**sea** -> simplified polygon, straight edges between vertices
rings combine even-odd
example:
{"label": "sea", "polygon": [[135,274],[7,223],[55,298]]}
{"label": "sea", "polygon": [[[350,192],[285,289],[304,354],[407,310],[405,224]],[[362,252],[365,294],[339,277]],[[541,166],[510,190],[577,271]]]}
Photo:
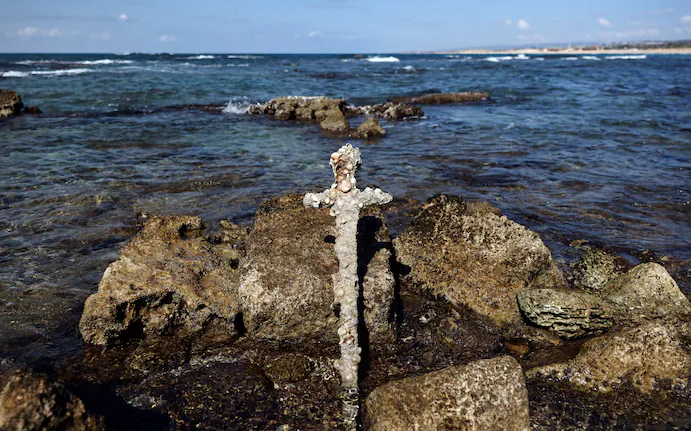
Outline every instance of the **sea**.
{"label": "sea", "polygon": [[[77,325],[84,299],[96,290],[103,271],[136,231],[138,213],[199,215],[213,227],[223,218],[249,226],[260,202],[279,195],[325,189],[332,181],[328,155],[349,141],[361,149],[363,162],[358,185],[376,185],[393,194],[395,201],[409,204],[442,193],[457,194],[468,200],[487,200],[512,219],[539,233],[559,264],[569,266],[587,246],[603,247],[635,263],[654,259],[665,264],[688,296],[691,290],[691,55],[419,55],[387,54],[356,55],[132,54],[0,54],[0,87],[17,91],[26,106],[38,106],[44,113],[0,120],[0,359],[49,365],[80,348]],[[388,136],[367,142],[322,134],[317,123],[299,123],[246,114],[248,106],[284,95],[344,97],[352,105],[376,104],[401,95],[478,90],[490,92],[488,101],[458,105],[423,106],[424,118],[382,123]],[[406,226],[400,219],[391,220],[394,235]],[[351,118],[355,127],[365,118]]]}

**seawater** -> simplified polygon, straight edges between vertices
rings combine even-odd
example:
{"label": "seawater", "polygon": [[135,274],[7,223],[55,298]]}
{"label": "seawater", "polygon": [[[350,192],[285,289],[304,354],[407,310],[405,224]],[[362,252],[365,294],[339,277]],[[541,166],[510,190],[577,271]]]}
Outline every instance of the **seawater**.
{"label": "seawater", "polygon": [[505,214],[540,234],[557,260],[567,263],[577,255],[569,245],[576,240],[607,247],[635,261],[645,249],[667,257],[681,276],[691,271],[691,56],[655,55],[608,56],[604,55],[530,56],[447,55],[258,55],[230,54],[143,55],[0,55],[0,87],[18,91],[26,105],[38,105],[45,114],[0,121],[0,347],[40,356],[61,354],[59,338],[77,340],[75,329],[82,301],[95,290],[104,269],[135,231],[136,213],[195,214],[213,223],[223,218],[249,224],[259,202],[278,195],[326,188],[331,180],[328,155],[349,140],[322,135],[317,125],[281,121],[244,114],[248,105],[284,95],[345,97],[353,105],[372,104],[405,94],[486,90],[492,95],[489,101],[465,105],[424,106],[424,119],[383,123],[388,135],[383,140],[352,142],[361,148],[364,162],[359,185],[377,184],[399,198],[423,200],[437,193],[453,193],[472,200],[488,200]]}

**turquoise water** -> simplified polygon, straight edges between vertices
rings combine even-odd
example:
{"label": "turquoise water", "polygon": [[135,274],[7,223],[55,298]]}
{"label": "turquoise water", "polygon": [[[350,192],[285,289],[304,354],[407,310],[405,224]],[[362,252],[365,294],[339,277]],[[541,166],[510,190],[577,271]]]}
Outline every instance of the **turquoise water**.
{"label": "turquoise water", "polygon": [[491,101],[467,105],[427,106],[423,119],[384,124],[388,137],[372,142],[359,142],[364,162],[359,185],[378,184],[396,197],[422,200],[441,192],[492,202],[507,215],[541,234],[557,259],[568,261],[575,256],[568,243],[581,239],[610,248],[634,260],[644,249],[669,257],[681,273],[689,273],[691,245],[691,56],[490,56],[396,55],[398,62],[374,62],[352,56],[326,55],[100,55],[0,55],[0,87],[18,91],[26,105],[38,105],[45,113],[0,122],[0,326],[13,336],[50,332],[50,322],[37,329],[42,306],[77,315],[80,302],[95,289],[103,270],[134,231],[137,212],[197,214],[212,222],[224,217],[248,224],[259,202],[280,194],[324,188],[331,182],[328,155],[348,140],[324,136],[316,124],[299,124],[243,114],[248,105],[282,95],[323,95],[347,98],[350,104],[371,104],[404,94],[482,90],[491,92]]}

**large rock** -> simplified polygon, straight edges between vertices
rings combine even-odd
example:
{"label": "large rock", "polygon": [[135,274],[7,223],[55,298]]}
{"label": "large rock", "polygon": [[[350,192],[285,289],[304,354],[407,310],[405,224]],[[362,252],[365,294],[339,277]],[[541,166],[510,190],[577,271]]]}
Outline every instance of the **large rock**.
{"label": "large rock", "polygon": [[577,288],[593,291],[600,291],[605,285],[605,284],[618,276],[623,272],[630,267],[624,259],[613,256],[605,251],[594,248],[589,248],[583,254],[579,260],[573,267],[568,276],[570,282]]}
{"label": "large rock", "polygon": [[614,322],[614,314],[612,304],[594,295],[581,291],[570,289],[527,289],[519,292],[517,296],[518,305],[524,316],[532,323],[539,327],[544,328],[561,337],[569,339],[599,333],[611,327]]}
{"label": "large rock", "polygon": [[199,332],[212,323],[219,323],[227,326],[229,331],[234,331],[234,322],[238,309],[237,289],[239,284],[239,261],[242,254],[232,247],[232,240],[213,244],[201,236],[202,222],[199,217],[179,216],[160,217],[152,216],[142,229],[121,252],[119,259],[107,268],[100,283],[98,292],[87,299],[80,323],[80,331],[85,341],[94,344],[108,344],[134,337],[178,333],[182,335]]}
{"label": "large rock", "polygon": [[[248,238],[246,268],[240,286],[239,293],[242,306],[244,323],[249,333],[255,336],[280,340],[337,342],[338,317],[333,292],[333,276],[338,272],[338,262],[333,248],[334,220],[326,208],[305,208],[299,195],[277,197],[261,205],[254,220],[254,227]],[[361,248],[359,259],[359,273],[363,280],[364,315],[370,339],[391,338],[391,330],[388,321],[394,289],[394,279],[389,267],[389,249],[380,245],[390,242],[385,223],[380,215],[365,219],[364,212],[360,221],[359,248],[364,240],[372,241],[366,256]]]}
{"label": "large rock", "polygon": [[88,413],[82,401],[67,390],[63,384],[50,381],[44,377],[31,372],[22,370],[14,373],[10,376],[0,395],[0,430],[36,431],[43,430],[70,430],[74,431],[101,430],[106,429],[103,419],[99,416]]}
{"label": "large rock", "polygon": [[664,267],[656,263],[648,263],[639,265],[622,275],[612,280],[604,286],[600,292],[602,296],[616,304],[621,318],[625,320],[635,320],[691,313],[691,303],[680,290],[677,284]]}
{"label": "large rock", "polygon": [[422,375],[392,382],[374,389],[366,399],[364,420],[366,429],[373,431],[423,429],[470,430],[529,430],[528,396],[522,371],[516,360],[508,356],[498,358],[483,360]]}
{"label": "large rock", "polygon": [[386,102],[388,103],[378,104],[371,106],[366,106],[358,108],[358,112],[367,115],[372,115],[393,121],[398,121],[410,118],[419,118],[425,115],[419,106],[412,105],[405,103]]}
{"label": "large rock", "polygon": [[601,336],[587,341],[574,359],[564,362],[531,369],[526,375],[532,380],[547,380],[567,383],[577,389],[602,393],[614,390],[625,384],[632,385],[641,392],[645,393],[678,387],[688,387],[691,370],[691,353],[688,348],[688,341],[691,334],[691,322],[664,322],[656,321],[640,326]]}
{"label": "large rock", "polygon": [[369,118],[351,134],[351,137],[363,139],[382,137],[386,136],[386,132],[381,126],[378,119],[374,117]]}
{"label": "large rock", "polygon": [[516,293],[527,287],[564,287],[566,282],[552,261],[550,253],[537,234],[503,216],[497,209],[486,203],[466,203],[460,197],[442,195],[429,199],[410,225],[394,242],[397,259],[405,267],[402,278],[404,289],[416,291],[427,290],[444,297],[456,304],[466,304],[478,313],[489,316],[498,323],[521,323],[522,319],[516,303]]}
{"label": "large rock", "polygon": [[281,120],[290,120],[295,119],[303,121],[314,121],[321,122],[326,116],[326,111],[335,110],[343,111],[345,108],[346,99],[337,99],[320,96],[314,97],[288,96],[271,99],[268,103],[251,106],[247,113],[254,114],[262,114],[269,115]]}
{"label": "large rock", "polygon": [[485,100],[490,97],[489,93],[482,91],[475,91],[473,92],[449,93],[442,93],[426,94],[411,96],[397,97],[390,99],[396,103],[405,103],[435,105],[471,102]]}
{"label": "large rock", "polygon": [[0,118],[8,117],[20,114],[23,107],[24,106],[19,95],[13,91],[4,89],[0,89]]}
{"label": "large rock", "polygon": [[342,135],[347,134],[350,129],[350,126],[348,121],[341,110],[336,108],[332,108],[325,112],[323,119],[320,123],[320,126],[322,130],[333,133]]}

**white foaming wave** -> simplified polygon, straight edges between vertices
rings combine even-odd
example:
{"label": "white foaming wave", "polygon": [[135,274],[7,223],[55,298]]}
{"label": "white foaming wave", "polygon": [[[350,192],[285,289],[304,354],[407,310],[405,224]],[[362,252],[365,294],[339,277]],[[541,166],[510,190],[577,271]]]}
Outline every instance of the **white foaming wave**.
{"label": "white foaming wave", "polygon": [[620,55],[608,56],[605,58],[610,59],[618,59],[629,60],[646,59],[648,55],[641,54],[643,55]]}
{"label": "white foaming wave", "polygon": [[495,57],[487,57],[483,60],[485,61],[494,62],[508,61],[513,60],[516,58],[511,56],[505,56],[499,57],[493,56]]}
{"label": "white foaming wave", "polygon": [[228,55],[227,58],[234,59],[258,59],[263,58],[263,56],[257,55]]}
{"label": "white foaming wave", "polygon": [[102,65],[123,64],[131,64],[135,61],[129,60],[120,60],[104,59],[100,59],[102,60],[84,61],[76,62],[73,64],[90,65]]}
{"label": "white foaming wave", "polygon": [[529,57],[527,55],[523,54],[520,54],[516,56],[515,59],[522,60],[529,60]]}
{"label": "white foaming wave", "polygon": [[377,63],[384,62],[397,62],[401,61],[397,58],[392,56],[384,57],[377,56],[373,57],[369,57],[365,59],[366,61],[371,62]]}
{"label": "white foaming wave", "polygon": [[227,105],[221,112],[225,114],[232,115],[246,114],[251,104],[247,100],[241,101],[234,100],[230,100]]}
{"label": "white foaming wave", "polygon": [[595,56],[582,56],[581,58],[586,60],[590,60],[599,61],[600,59],[599,57]]}
{"label": "white foaming wave", "polygon": [[410,65],[406,66],[403,68],[408,71],[414,71],[416,70],[415,67],[414,67]]}
{"label": "white foaming wave", "polygon": [[63,65],[102,65],[125,64],[131,64],[135,61],[129,60],[98,59],[100,60],[69,61],[51,60],[27,60],[16,62],[16,64],[27,65],[44,65],[48,64]]}
{"label": "white foaming wave", "polygon": [[211,59],[215,59],[216,57],[212,55],[198,55],[196,56],[187,57],[184,59],[193,60],[200,60]]}
{"label": "white foaming wave", "polygon": [[68,69],[49,71],[31,71],[30,73],[31,75],[52,76],[76,75],[94,71],[92,69],[84,68],[76,68],[74,69]]}
{"label": "white foaming wave", "polygon": [[0,77],[5,78],[23,78],[29,76],[29,72],[11,71],[8,71],[4,72],[0,72]]}
{"label": "white foaming wave", "polygon": [[580,59],[577,57],[566,57],[561,60],[570,61],[575,61]]}

